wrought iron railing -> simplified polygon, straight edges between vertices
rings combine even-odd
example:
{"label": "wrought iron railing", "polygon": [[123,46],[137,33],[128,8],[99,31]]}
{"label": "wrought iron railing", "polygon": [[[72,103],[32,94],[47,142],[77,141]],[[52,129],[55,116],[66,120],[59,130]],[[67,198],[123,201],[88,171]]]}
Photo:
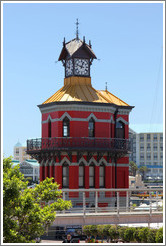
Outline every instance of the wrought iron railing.
{"label": "wrought iron railing", "polygon": [[96,151],[100,150],[101,151],[112,151],[110,150],[122,151],[126,152],[130,151],[131,147],[130,141],[128,139],[124,139],[112,138],[113,139],[105,138],[96,138],[76,137],[67,137],[69,138],[62,137],[59,137],[55,138],[43,138],[33,139],[27,140],[27,153],[29,152],[43,150],[86,150],[90,151],[91,150]]}

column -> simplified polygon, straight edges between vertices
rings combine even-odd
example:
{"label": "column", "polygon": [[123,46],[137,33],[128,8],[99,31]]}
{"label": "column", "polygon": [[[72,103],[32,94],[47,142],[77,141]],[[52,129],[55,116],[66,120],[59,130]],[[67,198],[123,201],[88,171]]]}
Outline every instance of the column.
{"label": "column", "polygon": [[[105,166],[105,188],[112,188],[112,167],[109,163],[109,166]],[[107,197],[111,197],[111,192],[106,192],[105,195]]]}
{"label": "column", "polygon": [[43,171],[44,167],[41,163],[40,165],[40,182],[42,182],[44,177],[43,176]]}
{"label": "column", "polygon": [[[89,189],[89,166],[85,166],[85,189]],[[89,192],[86,192],[85,195],[87,197],[89,197]]]}
{"label": "column", "polygon": [[59,189],[63,188],[62,187],[62,165],[59,165],[55,164],[54,173],[54,177],[55,183],[56,181],[59,185],[60,183]]}
{"label": "column", "polygon": [[99,188],[99,169],[100,167],[99,166],[95,166],[95,187],[96,189]]}
{"label": "column", "polygon": [[45,165],[45,180],[48,176],[48,169],[49,167],[47,163]]}
{"label": "column", "polygon": [[50,179],[52,177],[54,177],[53,169],[54,167],[54,162],[52,160],[49,167],[50,169],[50,173],[49,171],[50,175]]}
{"label": "column", "polygon": [[[77,189],[79,188],[78,184],[79,174],[79,167],[78,165],[76,166],[69,166],[69,189]],[[78,197],[79,195],[79,193],[77,192],[70,192],[69,195],[69,197]]]}

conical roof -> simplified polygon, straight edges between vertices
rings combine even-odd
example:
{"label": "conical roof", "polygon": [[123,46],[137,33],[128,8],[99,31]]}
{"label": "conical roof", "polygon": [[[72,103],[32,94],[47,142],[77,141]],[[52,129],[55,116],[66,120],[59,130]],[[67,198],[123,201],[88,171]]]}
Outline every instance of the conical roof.
{"label": "conical roof", "polygon": [[129,106],[129,105],[111,93],[107,91],[97,90],[94,89],[91,84],[91,78],[87,77],[70,77],[64,79],[64,86],[44,102],[42,103],[44,104],[56,102],[71,101],[91,102],[104,103],[110,103],[122,106]]}

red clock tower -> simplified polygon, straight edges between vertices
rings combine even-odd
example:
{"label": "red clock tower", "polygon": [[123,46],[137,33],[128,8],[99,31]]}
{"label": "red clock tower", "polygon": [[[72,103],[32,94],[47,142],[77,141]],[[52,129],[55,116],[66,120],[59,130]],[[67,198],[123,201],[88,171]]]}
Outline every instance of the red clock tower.
{"label": "red clock tower", "polygon": [[[38,106],[42,115],[42,135],[40,139],[35,139],[27,140],[27,153],[40,162],[40,182],[47,177],[53,177],[55,182],[59,183],[61,188],[78,189],[83,188],[87,189],[92,188],[128,188],[129,182],[129,159],[128,155],[130,147],[129,140],[129,114],[133,107],[129,105],[111,93],[107,90],[95,90],[91,84],[90,69],[93,61],[96,57],[92,49],[91,43],[87,44],[84,37],[81,41],[77,33],[76,38],[66,43],[64,39],[62,50],[59,57],[59,61],[62,61],[65,71],[64,86],[60,89],[44,102]],[[104,198],[99,198],[101,204],[107,202],[108,193],[105,193]]]}

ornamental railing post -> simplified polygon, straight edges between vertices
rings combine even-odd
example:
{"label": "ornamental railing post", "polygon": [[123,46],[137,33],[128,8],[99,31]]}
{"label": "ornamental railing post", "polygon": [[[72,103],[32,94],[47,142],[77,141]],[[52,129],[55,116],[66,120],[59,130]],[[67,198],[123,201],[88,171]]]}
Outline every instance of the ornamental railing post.
{"label": "ornamental railing post", "polygon": [[119,192],[117,192],[117,214],[119,217]]}
{"label": "ornamental railing post", "polygon": [[157,212],[158,210],[158,191],[156,191],[156,202]]}
{"label": "ornamental railing post", "polygon": [[152,213],[152,196],[151,192],[149,192],[150,204],[150,217]]}
{"label": "ornamental railing post", "polygon": [[83,192],[83,214],[84,218],[86,214],[86,209],[85,196],[85,192]]}
{"label": "ornamental railing post", "polygon": [[[63,199],[65,202],[65,193],[66,192],[62,191],[63,195]],[[63,213],[65,213],[65,210],[63,210]]]}
{"label": "ornamental railing post", "polygon": [[126,191],[126,212],[128,212],[129,198],[129,191]]}
{"label": "ornamental railing post", "polygon": [[98,192],[96,190],[95,203],[95,213],[97,213],[98,207]]}

